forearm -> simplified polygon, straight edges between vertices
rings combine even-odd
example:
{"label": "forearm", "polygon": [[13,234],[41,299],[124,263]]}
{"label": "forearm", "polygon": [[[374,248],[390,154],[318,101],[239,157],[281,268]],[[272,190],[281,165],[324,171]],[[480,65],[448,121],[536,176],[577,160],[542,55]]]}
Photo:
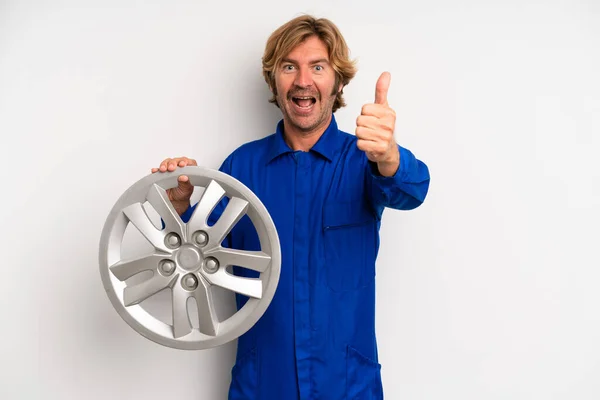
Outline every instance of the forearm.
{"label": "forearm", "polygon": [[367,185],[369,189],[370,200],[374,208],[380,212],[386,207],[404,210],[414,209],[422,204],[428,192],[430,177],[428,168],[426,164],[419,160],[408,150],[398,146],[398,153],[399,159],[396,167],[393,162],[382,165],[370,162],[366,173],[367,177]]}

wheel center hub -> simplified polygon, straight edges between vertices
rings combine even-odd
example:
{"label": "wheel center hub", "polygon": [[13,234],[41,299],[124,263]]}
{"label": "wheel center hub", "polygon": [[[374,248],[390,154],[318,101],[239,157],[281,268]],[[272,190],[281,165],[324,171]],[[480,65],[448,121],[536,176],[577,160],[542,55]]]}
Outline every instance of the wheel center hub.
{"label": "wheel center hub", "polygon": [[180,249],[177,255],[177,261],[180,267],[187,270],[195,270],[200,266],[202,259],[200,252],[196,248],[189,246],[185,246]]}

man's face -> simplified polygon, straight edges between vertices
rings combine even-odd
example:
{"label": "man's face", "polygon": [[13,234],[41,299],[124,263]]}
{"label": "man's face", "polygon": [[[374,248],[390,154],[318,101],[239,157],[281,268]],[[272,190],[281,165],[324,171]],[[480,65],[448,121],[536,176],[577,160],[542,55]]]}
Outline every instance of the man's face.
{"label": "man's face", "polygon": [[327,46],[316,35],[307,39],[296,47],[283,59],[275,73],[275,79],[277,94],[277,101],[283,113],[286,130],[293,130],[298,133],[309,134],[317,130],[324,130],[329,123],[336,95],[342,85],[334,90],[335,82],[335,72],[329,62]]}

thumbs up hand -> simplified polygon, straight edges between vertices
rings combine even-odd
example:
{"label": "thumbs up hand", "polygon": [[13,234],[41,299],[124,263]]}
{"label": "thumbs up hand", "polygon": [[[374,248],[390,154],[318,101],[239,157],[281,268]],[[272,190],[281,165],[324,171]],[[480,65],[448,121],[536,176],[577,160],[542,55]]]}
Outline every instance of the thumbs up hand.
{"label": "thumbs up hand", "polygon": [[389,107],[387,99],[387,94],[389,89],[391,77],[390,72],[384,72],[379,78],[376,85],[375,98],[375,104],[365,104],[362,108],[361,114],[357,119],[356,126],[357,147],[366,153],[368,159],[373,162],[377,163],[380,174],[384,176],[391,176],[395,174],[399,166],[400,155],[394,137],[396,115],[394,110]]}

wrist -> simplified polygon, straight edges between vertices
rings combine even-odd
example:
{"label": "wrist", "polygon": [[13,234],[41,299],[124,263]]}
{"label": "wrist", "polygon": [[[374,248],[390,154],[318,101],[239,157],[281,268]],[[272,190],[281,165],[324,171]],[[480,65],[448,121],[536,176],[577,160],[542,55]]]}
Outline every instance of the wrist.
{"label": "wrist", "polygon": [[399,169],[400,161],[400,155],[398,149],[388,158],[377,163],[378,170],[381,175],[386,177],[390,177],[396,174],[397,170]]}

